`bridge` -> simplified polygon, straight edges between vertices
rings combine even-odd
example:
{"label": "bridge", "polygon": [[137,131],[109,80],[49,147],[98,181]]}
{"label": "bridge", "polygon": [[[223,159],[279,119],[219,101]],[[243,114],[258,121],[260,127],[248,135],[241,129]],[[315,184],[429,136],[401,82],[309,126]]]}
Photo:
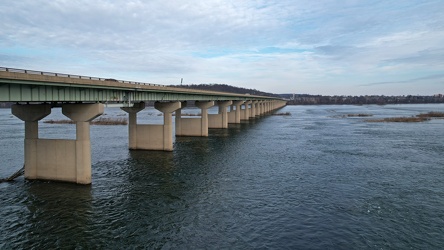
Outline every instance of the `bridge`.
{"label": "bridge", "polygon": [[[25,178],[34,179],[72,182],[80,184],[91,184],[91,158],[90,121],[103,114],[105,105],[119,105],[123,111],[128,112],[128,146],[130,150],[154,150],[173,151],[173,121],[172,114],[175,113],[175,136],[196,136],[207,137],[209,128],[226,129],[230,123],[235,124],[265,115],[286,105],[285,100],[274,97],[199,90],[165,86],[156,84],[126,81],[106,78],[93,77],[0,67],[0,102],[13,102],[12,108],[12,114],[25,122],[24,156],[25,168]],[[50,114],[51,108],[62,107],[62,113],[76,123],[76,140],[39,138],[38,127],[38,122]],[[162,125],[144,124],[137,124],[137,113],[146,108],[146,102],[154,102],[154,108],[162,112],[164,120]],[[182,117],[181,110],[192,103],[201,110],[201,116],[197,118]],[[208,114],[208,108],[218,105],[218,114]]]}

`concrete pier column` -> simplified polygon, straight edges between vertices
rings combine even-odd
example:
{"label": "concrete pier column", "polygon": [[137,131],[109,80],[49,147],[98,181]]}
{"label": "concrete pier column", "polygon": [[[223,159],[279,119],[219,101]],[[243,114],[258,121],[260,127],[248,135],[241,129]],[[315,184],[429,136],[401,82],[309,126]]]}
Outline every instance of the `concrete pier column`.
{"label": "concrete pier column", "polygon": [[251,106],[250,118],[255,118],[256,116],[256,109],[258,101],[252,101]]}
{"label": "concrete pier column", "polygon": [[254,118],[258,116],[259,112],[259,101],[255,101],[253,102],[254,108],[254,112],[251,113],[251,114]]}
{"label": "concrete pier column", "polygon": [[256,111],[256,115],[257,117],[261,115],[261,105],[262,101],[258,101]]}
{"label": "concrete pier column", "polygon": [[232,101],[217,101],[218,109],[218,114],[209,114],[208,117],[208,124],[209,128],[228,128],[228,116],[227,107],[232,104]]}
{"label": "concrete pier column", "polygon": [[262,115],[264,112],[264,101],[259,101],[258,105],[257,103],[258,107],[258,111],[257,114],[258,116],[262,116]]}
{"label": "concrete pier column", "polygon": [[[244,101],[233,101],[232,106],[231,104],[229,119],[229,123],[240,123],[241,119],[241,105],[242,105]],[[233,111],[233,106],[236,109],[234,110]],[[234,116],[233,114],[234,111]]]}
{"label": "concrete pier column", "polygon": [[261,101],[260,108],[261,106],[260,110],[261,109],[260,115],[263,116],[265,113],[265,101]]}
{"label": "concrete pier column", "polygon": [[24,174],[26,179],[37,179],[38,162],[37,153],[37,145],[39,136],[38,133],[38,121],[42,119],[51,113],[51,106],[48,104],[39,104],[35,105],[12,105],[12,114],[20,119],[25,122],[24,156],[25,172]]}
{"label": "concrete pier column", "polygon": [[[60,159],[59,165],[56,169],[58,177],[57,180],[70,181],[80,184],[91,184],[91,153],[90,130],[90,121],[104,113],[104,104],[64,104],[62,107],[62,113],[76,123],[76,129],[75,152],[73,159],[68,158]],[[75,172],[60,165],[71,165],[72,163],[75,167]],[[61,152],[61,155],[67,155],[71,152]],[[69,163],[70,160],[75,162]]]}
{"label": "concrete pier column", "polygon": [[245,106],[244,113],[245,114],[243,114],[241,119],[244,120],[249,120],[250,115],[251,111],[251,108],[250,110],[249,105],[253,102],[251,101],[245,101],[244,106]]}
{"label": "concrete pier column", "polygon": [[173,149],[172,136],[172,112],[176,111],[176,110],[181,108],[181,102],[156,102],[155,104],[155,108],[160,111],[164,114],[163,136],[163,150],[166,151],[172,151]]}
{"label": "concrete pier column", "polygon": [[263,101],[262,104],[262,114],[260,115],[265,115],[266,113],[266,101]]}
{"label": "concrete pier column", "polygon": [[222,120],[223,128],[228,128],[228,116],[227,107],[233,103],[232,101],[218,101],[217,104],[219,107],[219,111],[218,109],[219,114],[222,114]]}
{"label": "concrete pier column", "polygon": [[56,139],[40,139],[38,135],[38,126],[37,121],[50,114],[51,108],[49,104],[43,104],[39,105],[14,105],[11,112],[16,116],[25,121],[25,178],[30,179],[37,179],[72,182],[80,184],[91,184],[91,151],[89,122],[103,113],[104,108],[103,104],[68,104],[62,105],[62,113],[68,117],[76,123],[76,140]]}
{"label": "concrete pier column", "polygon": [[185,101],[183,102],[181,102],[181,108],[180,108],[175,111],[175,132],[176,136],[181,136],[182,134],[182,112],[181,114],[182,109],[186,107],[187,106],[187,102]]}
{"label": "concrete pier column", "polygon": [[208,136],[208,108],[214,106],[214,101],[196,101],[195,104],[195,106],[199,107],[201,110],[201,136]]}
{"label": "concrete pier column", "polygon": [[257,117],[261,115],[261,101],[257,101],[256,108],[256,115],[255,113],[256,117]]}
{"label": "concrete pier column", "polygon": [[153,106],[164,114],[164,124],[160,125],[142,124],[137,124],[137,113],[145,108],[145,103],[141,102],[142,103],[137,103],[132,107],[123,107],[122,110],[129,113],[129,149],[134,150],[152,150],[171,151],[173,150],[172,137],[172,112],[173,112],[181,107],[181,102],[156,102]]}
{"label": "concrete pier column", "polygon": [[128,113],[129,119],[128,129],[129,141],[129,148],[130,150],[137,149],[137,113],[145,109],[145,105],[144,101],[139,103],[134,103],[133,107],[121,107],[122,110]]}

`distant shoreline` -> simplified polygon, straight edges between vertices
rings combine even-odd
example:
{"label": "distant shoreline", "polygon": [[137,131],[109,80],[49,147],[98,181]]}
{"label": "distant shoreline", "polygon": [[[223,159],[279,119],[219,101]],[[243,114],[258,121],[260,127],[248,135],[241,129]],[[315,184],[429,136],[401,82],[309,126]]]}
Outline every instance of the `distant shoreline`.
{"label": "distant shoreline", "polygon": [[441,94],[430,96],[414,96],[410,95],[406,96],[332,96],[310,95],[290,95],[286,94],[281,96],[290,100],[286,103],[289,105],[373,105],[402,104],[435,104],[444,103],[444,96]]}
{"label": "distant shoreline", "polygon": [[[288,94],[281,94],[280,97],[288,100],[286,105],[377,105],[400,104],[440,104],[444,103],[444,95],[440,94],[431,96],[415,96],[411,95],[405,96],[329,96],[301,94],[296,95]],[[17,102],[0,102],[0,108],[9,108]]]}

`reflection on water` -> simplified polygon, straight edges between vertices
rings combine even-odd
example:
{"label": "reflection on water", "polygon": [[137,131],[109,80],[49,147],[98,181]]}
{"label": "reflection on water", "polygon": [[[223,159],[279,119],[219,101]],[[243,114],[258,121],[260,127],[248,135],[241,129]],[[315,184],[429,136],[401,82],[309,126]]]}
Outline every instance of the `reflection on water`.
{"label": "reflection on water", "polygon": [[18,203],[14,203],[7,207],[11,208],[9,212],[6,216],[15,216],[16,221],[7,229],[2,234],[16,231],[8,241],[2,241],[5,247],[10,244],[27,248],[38,248],[41,246],[52,246],[57,248],[67,246],[88,246],[88,238],[92,237],[89,226],[91,224],[92,208],[92,203],[91,186],[81,186],[72,184],[60,183],[52,183],[36,181],[29,181],[25,183],[23,193],[21,193],[23,200]]}
{"label": "reflection on water", "polygon": [[[290,112],[292,116],[269,116],[230,126],[227,130],[211,129],[208,137],[176,137],[173,152],[131,151],[127,149],[127,126],[91,127],[93,167],[93,184],[88,186],[38,181],[24,181],[23,176],[13,183],[0,183],[0,249],[31,248],[168,248],[205,249],[210,248],[241,249],[263,248],[358,249],[366,248],[399,249],[439,249],[444,241],[443,218],[444,135],[442,131],[444,119],[418,124],[365,123],[360,117],[339,118],[346,113],[372,113],[374,117],[409,116],[423,112],[444,110],[444,105],[371,105],[367,106],[288,106],[279,112]],[[8,110],[0,110],[0,128],[8,133],[0,133],[1,176],[5,176],[23,163],[23,124],[12,117]],[[65,126],[42,124],[42,136],[62,136],[66,131]],[[108,109],[107,116],[119,116],[122,112],[117,109]],[[142,115],[140,119],[144,122],[158,116]]]}

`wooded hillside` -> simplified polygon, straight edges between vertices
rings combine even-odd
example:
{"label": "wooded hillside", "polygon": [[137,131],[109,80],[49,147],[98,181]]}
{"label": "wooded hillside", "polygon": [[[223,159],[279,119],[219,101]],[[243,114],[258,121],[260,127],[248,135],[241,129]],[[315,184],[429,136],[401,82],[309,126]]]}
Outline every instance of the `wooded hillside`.
{"label": "wooded hillside", "polygon": [[242,94],[258,95],[274,97],[279,97],[279,95],[271,93],[264,92],[254,89],[250,89],[238,87],[236,87],[224,84],[193,84],[189,85],[181,85],[179,86],[175,85],[171,87],[180,87],[193,89],[204,90],[216,91],[233,93]]}

